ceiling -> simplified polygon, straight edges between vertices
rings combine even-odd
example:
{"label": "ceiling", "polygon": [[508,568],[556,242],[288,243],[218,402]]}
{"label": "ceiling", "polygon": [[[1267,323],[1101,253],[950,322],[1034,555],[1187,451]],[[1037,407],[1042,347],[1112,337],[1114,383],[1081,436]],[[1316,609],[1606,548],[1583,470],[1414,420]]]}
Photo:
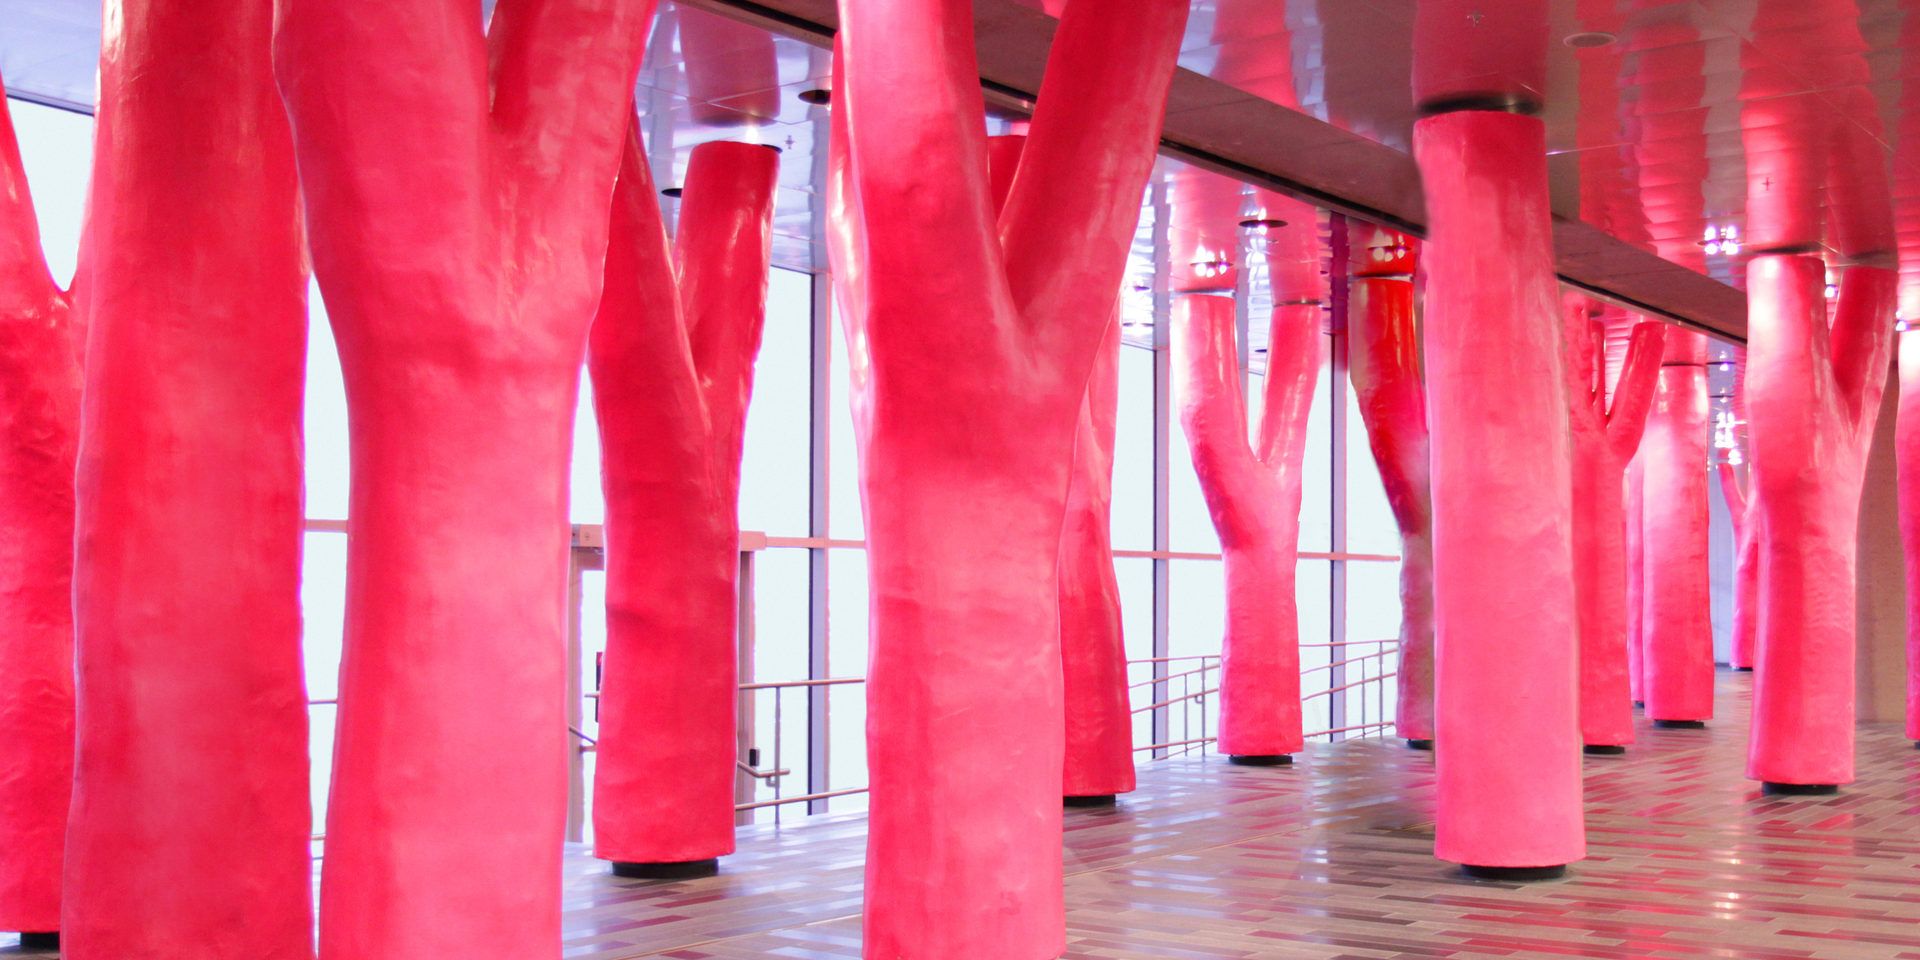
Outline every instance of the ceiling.
{"label": "ceiling", "polygon": [[[1544,60],[1505,77],[1545,103],[1559,266],[1564,277],[1632,304],[1738,337],[1745,331],[1742,258],[1708,254],[1699,242],[1707,227],[1746,229],[1747,195],[1756,115],[1801,100],[1812,114],[1838,118],[1812,135],[1855,160],[1846,179],[1830,171],[1817,195],[1830,228],[1820,239],[1836,263],[1920,246],[1920,87],[1909,93],[1908,49],[1920,44],[1919,0],[1426,0],[1425,15],[1454,17],[1463,47],[1499,42],[1543,16],[1552,39]],[[1153,294],[1207,287],[1242,291],[1257,316],[1271,303],[1321,298],[1330,209],[1418,231],[1424,219],[1419,180],[1408,153],[1413,110],[1417,0],[1193,0],[1167,125],[1167,152],[1146,202],[1129,287],[1138,306]],[[713,139],[750,139],[783,149],[774,256],[783,267],[812,271],[825,263],[819,240],[825,111],[799,95],[825,85],[834,0],[683,0],[662,5],[637,95],[661,185],[676,183],[692,146]],[[91,107],[99,5],[91,0],[0,0],[0,71],[15,96],[82,110]],[[975,0],[982,73],[1006,131],[1038,80],[1058,0]],[[1904,312],[1920,311],[1920,257],[1902,257]],[[1289,225],[1253,237],[1239,226],[1246,219],[1280,219]],[[1480,65],[1470,49],[1452,81],[1471,84]],[[1163,251],[1155,252],[1156,217],[1166,218]],[[1886,230],[1835,227],[1890,219]]]}

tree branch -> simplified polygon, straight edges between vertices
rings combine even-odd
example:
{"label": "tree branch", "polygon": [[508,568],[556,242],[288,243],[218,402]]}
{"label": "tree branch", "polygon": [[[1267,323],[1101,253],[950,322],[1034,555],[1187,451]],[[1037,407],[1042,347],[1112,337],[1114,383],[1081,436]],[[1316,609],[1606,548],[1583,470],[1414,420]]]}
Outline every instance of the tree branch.
{"label": "tree branch", "polygon": [[36,215],[9,109],[6,105],[4,81],[0,81],[0,321],[43,309],[61,295],[45,261]]}
{"label": "tree branch", "polygon": [[1224,476],[1253,460],[1248,443],[1248,425],[1244,397],[1241,391],[1235,332],[1233,301],[1227,297],[1196,295],[1183,298],[1175,307],[1172,349],[1175,399],[1197,471],[1207,475]]}
{"label": "tree branch", "polygon": [[1142,193],[1154,164],[1170,83],[1189,4],[1184,0],[1071,0],[1055,33],[1026,148],[999,226],[1015,306],[1047,356],[1059,345],[1071,357],[1090,356],[1125,272],[1126,260],[1139,219]]}
{"label": "tree branch", "polygon": [[1320,330],[1318,305],[1276,306],[1272,313],[1262,416],[1259,427],[1256,457],[1271,470],[1280,471],[1299,464],[1304,453],[1308,416],[1325,356],[1324,338]]}
{"label": "tree branch", "polygon": [[1850,429],[1870,428],[1872,418],[1878,414],[1890,364],[1898,278],[1895,271],[1877,267],[1853,266],[1845,268],[1839,280],[1840,296],[1831,331],[1833,383]]}
{"label": "tree branch", "polygon": [[710,142],[695,147],[689,162],[675,253],[680,279],[680,293],[695,370],[700,382],[714,440],[713,451],[725,461],[738,461],[753,367],[765,321],[779,152],[767,146],[735,142]]}
{"label": "tree branch", "polygon": [[1666,335],[1665,325],[1654,322],[1640,322],[1632,331],[1626,358],[1607,413],[1607,440],[1622,463],[1631,457],[1639,445],[1651,407],[1663,358]]}
{"label": "tree branch", "polygon": [[492,118],[502,175],[499,185],[513,214],[517,256],[536,259],[532,272],[541,272],[538,256],[564,257],[598,265],[605,241],[594,231],[577,231],[570,225],[597,221],[597,213],[605,204],[620,162],[619,145],[628,123],[635,81],[658,0],[499,0],[487,33]]}

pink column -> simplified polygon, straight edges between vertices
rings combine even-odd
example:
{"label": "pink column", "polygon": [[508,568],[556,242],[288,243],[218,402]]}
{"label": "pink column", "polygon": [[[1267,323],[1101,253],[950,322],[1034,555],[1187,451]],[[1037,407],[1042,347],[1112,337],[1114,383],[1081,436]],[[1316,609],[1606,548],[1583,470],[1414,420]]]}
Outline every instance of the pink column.
{"label": "pink column", "polygon": [[1753,452],[1750,470],[1761,526],[1761,578],[1762,602],[1748,775],[1777,792],[1830,792],[1853,779],[1856,513],[1867,451],[1885,379],[1893,322],[1894,271],[1857,265],[1843,270],[1839,307],[1829,334],[1822,300],[1823,264],[1813,256],[1765,253],[1749,262],[1749,359],[1747,396]]}
{"label": "pink column", "polygon": [[301,659],[302,411],[306,334],[305,274],[294,163],[285,116],[270,75],[271,2],[260,0],[224,5],[217,17],[190,0],[109,2],[102,52],[85,288],[89,335],[77,482],[75,586],[78,728],[63,900],[63,956],[85,960],[190,957],[212,960],[301,960],[312,956],[308,716]]}
{"label": "pink column", "polygon": [[78,434],[83,328],[71,295],[56,285],[42,257],[40,236],[4,94],[0,84],[0,526],[10,542],[0,550],[0,852],[0,930],[21,932],[24,947],[48,947],[58,942],[62,865],[71,783],[74,726],[72,580],[74,521],[74,473]]}
{"label": "pink column", "polygon": [[1620,378],[1609,403],[1606,381],[1605,325],[1590,316],[1588,298],[1577,294],[1566,297],[1564,361],[1569,399],[1572,452],[1572,530],[1574,585],[1578,604],[1580,728],[1585,753],[1620,754],[1634,739],[1628,656],[1626,468],[1640,444],[1656,382],[1665,327],[1648,321],[1635,326]]}
{"label": "pink column", "polygon": [[[1059,577],[1065,735],[1063,794],[1066,806],[1105,806],[1135,787],[1131,715],[1118,583],[1113,563],[1110,508],[1118,396],[1118,368],[1121,333],[1116,314],[1106,331],[1094,363],[1075,433],[1072,472],[1062,536]],[[997,217],[1009,199],[1026,142],[1024,134],[993,136],[988,141],[990,195]]]}
{"label": "pink column", "polygon": [[670,248],[637,125],[628,139],[615,196],[603,295],[591,334],[589,362],[602,441],[606,518],[608,642],[601,691],[601,728],[594,785],[595,853],[622,876],[679,877],[709,874],[734,847],[737,677],[738,492],[744,424],[765,312],[778,155],[772,147],[715,141],[695,147],[688,165],[677,240]]}
{"label": "pink column", "polygon": [[1580,784],[1575,597],[1572,575],[1571,468],[1557,292],[1553,271],[1543,123],[1535,117],[1477,108],[1426,116],[1416,123],[1414,146],[1426,189],[1428,217],[1426,337],[1436,572],[1438,792],[1437,857],[1463,864],[1473,874],[1518,878],[1554,875],[1585,853]]}
{"label": "pink column", "polygon": [[1318,305],[1276,305],[1273,310],[1264,387],[1265,404],[1255,447],[1251,448],[1235,338],[1234,301],[1227,297],[1192,295],[1176,304],[1172,341],[1173,395],[1192,452],[1193,464],[1222,546],[1226,585],[1226,632],[1222,644],[1218,749],[1236,764],[1283,765],[1304,747],[1301,713],[1298,620],[1295,587],[1307,418],[1324,355]]}
{"label": "pink column", "polygon": [[1002,214],[994,216],[971,4],[962,0],[847,1],[841,5],[841,59],[830,154],[829,197],[861,459],[871,589],[868,748],[871,800],[864,915],[866,957],[1033,959],[1059,956],[1065,945],[1060,839],[1064,730],[1059,565],[1076,427],[1135,229],[1187,8],[1185,0],[1073,0],[1058,28],[1025,147]]}
{"label": "pink column", "polygon": [[1653,410],[1642,446],[1644,579],[1642,596],[1644,625],[1643,696],[1646,716],[1662,728],[1700,728],[1713,716],[1714,668],[1708,559],[1708,513],[1709,407],[1706,378],[1706,342],[1700,334],[1677,330],[1669,336]]}
{"label": "pink column", "polygon": [[1400,594],[1402,615],[1398,659],[1396,733],[1415,749],[1432,749],[1434,733],[1432,510],[1429,487],[1429,434],[1413,282],[1417,259],[1416,242],[1399,233],[1348,220],[1349,260],[1347,323],[1350,378],[1384,489],[1401,534]]}
{"label": "pink column", "polygon": [[560,953],[560,865],[566,785],[564,610],[567,537],[567,461],[589,328],[601,293],[612,195],[652,1],[501,0],[483,38],[470,8],[423,0],[348,5],[325,0],[280,0],[275,69],[293,123],[313,259],[339,345],[351,415],[352,471],[345,652],[321,897],[320,953],[331,960],[443,957],[557,960]]}
{"label": "pink column", "polygon": [[1628,583],[1626,598],[1628,665],[1630,693],[1634,707],[1643,707],[1645,691],[1645,651],[1646,619],[1644,615],[1646,556],[1644,537],[1645,497],[1644,469],[1642,460],[1637,455],[1629,464],[1626,473],[1626,544]]}
{"label": "pink column", "polygon": [[1101,805],[1135,788],[1131,713],[1119,591],[1111,543],[1112,475],[1116,436],[1121,329],[1117,319],[1110,323],[1096,358],[1078,423],[1060,561],[1061,626],[1065,703],[1064,795],[1068,805]]}
{"label": "pink column", "polygon": [[1757,590],[1759,567],[1757,524],[1751,520],[1752,507],[1735,464],[1723,461],[1717,465],[1721,488],[1731,520],[1735,541],[1736,559],[1733,618],[1729,665],[1736,671],[1751,671],[1755,660],[1755,640],[1758,616]]}
{"label": "pink column", "polygon": [[1908,693],[1905,733],[1908,738],[1920,744],[1920,331],[1905,331],[1898,336],[1899,402],[1896,427],[1898,467],[1900,526],[1906,556],[1908,619]]}

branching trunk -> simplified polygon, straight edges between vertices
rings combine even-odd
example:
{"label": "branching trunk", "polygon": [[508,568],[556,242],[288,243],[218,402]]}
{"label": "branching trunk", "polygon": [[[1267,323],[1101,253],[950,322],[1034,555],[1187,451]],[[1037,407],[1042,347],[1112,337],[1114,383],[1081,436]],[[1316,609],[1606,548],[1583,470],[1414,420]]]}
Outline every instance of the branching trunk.
{"label": "branching trunk", "polygon": [[1273,312],[1259,449],[1251,449],[1235,339],[1234,302],[1227,297],[1190,295],[1177,304],[1172,341],[1175,402],[1192,451],[1195,470],[1221,543],[1226,579],[1227,626],[1222,643],[1219,751],[1237,758],[1281,758],[1303,749],[1297,601],[1295,589],[1307,417],[1324,357],[1318,307],[1276,306]]}
{"label": "branching trunk", "polygon": [[738,499],[742,434],[765,312],[777,154],[765,146],[720,141],[696,147],[689,162],[677,244],[671,252],[636,125],[628,140],[615,197],[605,289],[591,336],[590,367],[602,444],[606,500],[608,644],[601,693],[601,732],[594,786],[595,854],[629,873],[646,874],[648,866],[703,861],[732,852],[736,755]]}
{"label": "branching trunk", "polygon": [[871,644],[868,691],[871,804],[864,925],[867,957],[1032,959],[1059,956],[1065,944],[1059,844],[1064,731],[1058,569],[1076,426],[1102,333],[1110,320],[1149,172],[1187,5],[1181,0],[1072,0],[1056,36],[1030,133],[1002,215],[994,217],[970,5],[960,0],[843,1],[829,195],[867,515]]}
{"label": "branching trunk", "polygon": [[352,5],[321,0],[280,0],[275,65],[295,134],[315,265],[339,343],[351,418],[352,476],[345,649],[322,892],[321,955],[333,960],[386,956],[529,960],[559,957],[559,881],[566,784],[564,612],[567,530],[566,474],[579,373],[603,279],[610,205],[652,0],[502,0],[484,37],[473,20],[431,0]]}
{"label": "branching trunk", "polygon": [[74,523],[74,476],[79,420],[82,326],[71,296],[56,285],[43,259],[38,227],[4,95],[0,85],[0,529],[6,532],[0,540],[0,851],[0,930],[50,934],[60,928],[62,868],[72,773],[74,719],[72,578]]}
{"label": "branching trunk", "polygon": [[1580,645],[1580,728],[1586,747],[1623,747],[1633,741],[1632,695],[1629,682],[1626,469],[1641,441],[1657,379],[1665,328],[1653,322],[1635,326],[1621,375],[1610,404],[1606,387],[1605,326],[1590,318],[1587,298],[1575,295],[1568,298],[1563,335],[1572,445],[1572,540]]}

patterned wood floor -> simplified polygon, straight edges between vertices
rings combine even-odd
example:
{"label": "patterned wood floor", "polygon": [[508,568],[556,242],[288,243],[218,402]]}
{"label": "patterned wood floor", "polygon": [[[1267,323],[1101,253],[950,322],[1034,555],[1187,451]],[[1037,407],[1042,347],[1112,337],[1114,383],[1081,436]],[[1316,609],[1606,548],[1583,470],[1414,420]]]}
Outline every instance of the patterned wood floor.
{"label": "patterned wood floor", "polygon": [[[1214,759],[1164,762],[1142,767],[1141,789],[1115,810],[1068,810],[1066,846],[1069,958],[1507,958],[1920,958],[1920,753],[1890,725],[1861,728],[1860,781],[1837,797],[1769,798],[1743,778],[1747,677],[1724,675],[1717,722],[1704,731],[1640,729],[1640,743],[1624,757],[1586,757],[1590,856],[1564,880],[1519,886],[1471,881],[1432,857],[1432,757],[1383,740],[1317,747],[1292,768],[1239,768]],[[615,879],[582,851],[570,852],[565,893],[567,960],[857,958],[864,818],[843,816],[743,831],[738,852],[715,879],[666,883]]]}

